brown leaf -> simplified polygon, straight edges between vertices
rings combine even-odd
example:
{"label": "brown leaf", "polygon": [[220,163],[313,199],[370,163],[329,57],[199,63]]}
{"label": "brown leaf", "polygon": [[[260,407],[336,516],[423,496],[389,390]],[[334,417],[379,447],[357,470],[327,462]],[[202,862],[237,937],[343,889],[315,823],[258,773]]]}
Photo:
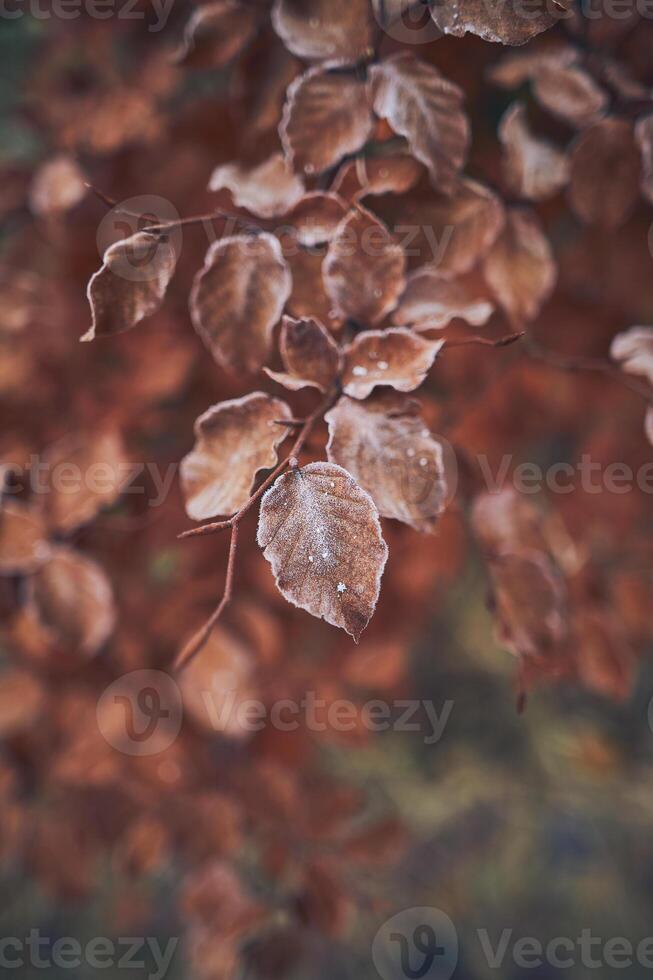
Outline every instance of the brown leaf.
{"label": "brown leaf", "polygon": [[296,171],[312,174],[321,172],[336,164],[347,154],[357,151],[368,139],[373,127],[369,86],[354,75],[330,72],[315,67],[293,81],[289,87],[279,132],[286,155]]}
{"label": "brown leaf", "polygon": [[286,373],[273,372],[267,368],[263,369],[271,378],[291,390],[298,390],[306,386],[315,387],[326,394],[335,382],[341,367],[341,356],[338,346],[320,322],[312,318],[296,320],[287,316],[283,318],[280,339],[280,350]]}
{"label": "brown leaf", "polygon": [[444,344],[443,340],[428,340],[406,328],[397,327],[386,330],[361,332],[344,350],[343,391],[355,399],[366,399],[375,386],[386,385],[403,392],[412,391],[423,382],[439,351]]}
{"label": "brown leaf", "polygon": [[33,571],[49,558],[49,547],[47,541],[47,531],[41,514],[33,507],[13,501],[3,501],[0,510],[0,575],[26,574]]}
{"label": "brown leaf", "polygon": [[533,3],[524,4],[522,0],[499,0],[492,2],[485,0],[436,0],[431,7],[431,15],[439,29],[448,34],[462,36],[467,32],[475,34],[487,41],[511,45],[520,45],[553,26],[562,14],[562,4],[553,4],[548,0],[537,0]]}
{"label": "brown leaf", "polygon": [[47,692],[37,677],[25,670],[18,668],[5,668],[0,675],[0,739],[6,739],[29,730],[37,725],[47,706]]}
{"label": "brown leaf", "polygon": [[548,67],[568,67],[579,60],[579,51],[568,43],[557,43],[533,51],[530,46],[522,51],[507,54],[489,68],[487,75],[488,79],[494,84],[507,89],[516,88],[534,79],[541,70]]}
{"label": "brown leaf", "polygon": [[219,733],[231,738],[242,738],[248,735],[247,728],[243,726],[242,703],[255,698],[257,693],[253,676],[254,661],[250,650],[232,634],[218,624],[212,633],[201,655],[193,659],[181,673],[178,681],[182,696],[184,709],[199,728],[215,735]]}
{"label": "brown leaf", "polygon": [[619,227],[630,215],[638,199],[641,173],[641,162],[639,150],[635,142],[633,126],[629,121],[617,119],[606,119],[581,133],[574,144],[571,156],[571,181],[569,189],[569,203],[575,214],[585,223],[608,229]]}
{"label": "brown leaf", "polygon": [[341,467],[325,462],[317,462],[283,474],[262,499],[257,540],[271,566],[279,589],[289,601],[312,614],[346,630],[357,641],[374,612],[387,556],[387,547],[383,539],[376,508],[372,500]]}
{"label": "brown leaf", "polygon": [[215,2],[202,5],[194,10],[184,30],[184,40],[176,59],[182,65],[193,68],[217,68],[224,67],[240,53],[253,36],[259,22],[259,14],[253,5],[239,2],[239,0],[215,0]]}
{"label": "brown leaf", "polygon": [[416,184],[423,172],[422,165],[411,156],[405,154],[401,155],[371,157],[367,159],[361,158],[343,164],[333,183],[332,190],[338,192],[345,200],[354,201],[369,195],[404,194]]}
{"label": "brown leaf", "polygon": [[323,257],[320,250],[296,248],[293,242],[292,252],[288,255],[288,261],[292,274],[292,292],[287,303],[287,311],[296,318],[306,318],[315,317],[327,325],[330,330],[339,330],[343,320],[333,308],[332,302],[326,291],[322,273]]}
{"label": "brown leaf", "polygon": [[66,155],[61,154],[47,161],[39,167],[33,179],[29,193],[30,210],[37,216],[46,216],[64,212],[75,206],[87,194],[84,175],[74,159]]}
{"label": "brown leaf", "polygon": [[91,277],[87,290],[87,296],[91,306],[93,322],[91,327],[81,340],[90,341],[99,336],[113,335],[130,329],[142,319],[155,313],[160,307],[176,265],[176,256],[171,244],[162,237],[144,232],[139,232],[112,245],[105,251],[102,268]]}
{"label": "brown leaf", "polygon": [[47,468],[48,480],[42,506],[48,525],[51,529],[67,534],[92,520],[101,510],[114,504],[133,476],[120,433],[113,431],[106,431],[82,438],[71,438],[57,444],[45,454],[43,461]]}
{"label": "brown leaf", "polygon": [[546,546],[543,530],[543,521],[541,513],[523,494],[519,494],[513,487],[508,486],[497,490],[492,489],[478,496],[474,501],[471,514],[473,531],[489,557],[502,553],[517,553],[522,547],[531,550],[545,550]]}
{"label": "brown leaf", "polygon": [[367,0],[275,0],[272,12],[272,22],[275,30],[293,54],[310,61],[324,61],[335,64],[352,65],[370,55],[372,51],[372,24]]}
{"label": "brown leaf", "polygon": [[580,679],[587,688],[602,695],[620,701],[625,700],[632,691],[634,678],[635,658],[622,623],[608,610],[590,608],[581,610],[576,615],[574,624],[575,660]]}
{"label": "brown leaf", "polygon": [[335,234],[340,223],[344,218],[347,212],[347,205],[337,194],[327,192],[315,191],[305,194],[289,214],[285,223],[292,228],[294,236],[299,244],[308,248],[331,241]]}
{"label": "brown leaf", "polygon": [[613,337],[610,349],[610,356],[619,363],[623,370],[632,374],[644,376],[653,387],[653,327],[635,326]]}
{"label": "brown leaf", "polygon": [[525,105],[515,102],[506,112],[500,121],[498,134],[505,151],[503,161],[504,171],[509,188],[522,198],[539,201],[555,195],[569,181],[569,163],[566,155],[548,142],[534,137],[528,126]]}
{"label": "brown leaf", "polygon": [[54,642],[87,656],[93,656],[102,647],[113,631],[116,613],[111,586],[102,568],[94,561],[69,548],[61,546],[53,549],[49,561],[40,568],[30,580],[30,602],[34,603],[40,623],[51,633]]}
{"label": "brown leaf", "polygon": [[325,288],[333,303],[337,313],[363,324],[373,324],[382,319],[395,305],[405,286],[405,257],[402,249],[395,241],[381,221],[365,209],[358,207],[344,219],[330,245],[323,264],[323,276]]}
{"label": "brown leaf", "polygon": [[644,428],[646,437],[651,445],[653,445],[653,405],[650,405],[646,411]]}
{"label": "brown leaf", "polygon": [[453,280],[442,279],[433,269],[426,268],[417,270],[409,276],[406,289],[393,316],[393,321],[398,324],[416,324],[416,329],[425,328],[443,328],[453,319],[459,318],[474,326],[480,326],[486,323],[494,311],[494,306],[487,296],[482,295],[479,287],[463,279]]}
{"label": "brown leaf", "polygon": [[277,447],[286,437],[288,430],[282,425],[275,424],[275,420],[290,419],[292,414],[286,403],[261,392],[254,392],[246,396],[214,405],[196,420],[194,427],[196,441],[193,451],[182,459],[180,474],[187,514],[191,519],[199,521],[221,515],[232,515],[244,505],[251,494],[256,476],[260,470],[272,468],[277,462]]}
{"label": "brown leaf", "polygon": [[225,164],[216,168],[210,178],[209,190],[218,191],[226,187],[230,191],[235,204],[261,217],[268,218],[284,214],[293,209],[302,198],[305,192],[302,180],[294,174],[282,153],[275,153],[258,166],[248,169],[237,163]]}
{"label": "brown leaf", "polygon": [[653,114],[639,119],[635,126],[635,137],[641,153],[642,163],[642,169],[641,190],[643,195],[649,202],[653,204]]}
{"label": "brown leaf", "polygon": [[548,64],[539,69],[533,78],[533,93],[543,107],[566,122],[579,128],[583,128],[597,121],[608,105],[608,98],[605,92],[597,85],[589,74],[577,66],[554,65]]}
{"label": "brown leaf", "polygon": [[207,252],[203,269],[196,275],[190,299],[191,315],[195,328],[219,364],[234,372],[254,372],[259,370],[269,353],[272,330],[279,319],[292,288],[291,276],[277,239],[269,234],[263,233],[256,236],[239,235],[224,238],[213,243]]}
{"label": "brown leaf", "polygon": [[504,553],[493,557],[490,562],[500,641],[515,654],[539,658],[554,650],[564,640],[567,630],[564,583],[549,556],[542,552],[523,550],[519,553]]}
{"label": "brown leaf", "polygon": [[329,427],[328,458],[348,471],[361,487],[369,493],[382,516],[399,520],[422,532],[433,532],[439,515],[446,505],[447,486],[442,445],[432,437],[419,413],[419,405],[412,399],[389,391],[361,402],[343,396],[325,417]]}
{"label": "brown leaf", "polygon": [[447,80],[430,63],[419,60],[410,53],[403,53],[371,67],[370,72],[375,111],[380,117],[388,119],[395,132],[406,137],[413,154],[428,168],[433,186],[440,191],[446,193],[452,190],[458,174],[466,160],[470,138],[469,123],[463,107],[464,96],[460,88]]}
{"label": "brown leaf", "polygon": [[523,321],[533,319],[554,288],[556,277],[556,266],[550,246],[534,213],[527,210],[512,209],[508,213],[504,230],[484,261],[484,276],[500,304],[517,325]]}

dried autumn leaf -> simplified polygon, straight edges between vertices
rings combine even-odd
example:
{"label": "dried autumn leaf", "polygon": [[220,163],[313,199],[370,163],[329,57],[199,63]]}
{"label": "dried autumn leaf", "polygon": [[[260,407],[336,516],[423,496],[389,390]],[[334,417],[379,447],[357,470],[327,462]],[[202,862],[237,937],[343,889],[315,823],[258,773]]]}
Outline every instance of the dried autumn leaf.
{"label": "dried autumn leaf", "polygon": [[272,12],[272,25],[290,51],[301,58],[313,61],[325,61],[336,64],[351,65],[370,55],[372,48],[372,23],[367,0],[275,0]]}
{"label": "dried autumn leaf", "polygon": [[113,335],[131,329],[141,320],[157,311],[162,303],[167,287],[175,269],[176,259],[174,250],[164,237],[143,232],[139,232],[110,246],[104,253],[102,268],[91,277],[86,291],[92,312],[92,326],[82,338],[83,342],[90,341],[99,336]]}
{"label": "dried autumn leaf", "polygon": [[385,385],[404,392],[412,391],[423,382],[439,351],[444,344],[443,340],[428,340],[404,327],[396,327],[385,330],[361,332],[344,350],[343,391],[355,399],[365,399],[376,386]]}
{"label": "dried autumn leaf", "polygon": [[212,633],[201,655],[192,660],[180,675],[178,681],[185,710],[198,727],[213,734],[220,733],[232,738],[247,737],[248,731],[241,712],[241,705],[257,696],[253,675],[254,662],[251,651],[232,634],[218,624]]}
{"label": "dried autumn leaf", "polygon": [[3,501],[0,510],[0,575],[26,574],[33,571],[49,558],[49,547],[47,541],[47,531],[41,514],[33,507],[13,501]]}
{"label": "dried autumn leaf", "polygon": [[290,602],[333,625],[343,628],[357,641],[373,614],[379,594],[381,579],[387,558],[387,547],[381,533],[377,510],[371,498],[344,469],[331,463],[317,462],[283,474],[262,499],[257,538],[266,558],[270,562],[279,590]]}
{"label": "dried autumn leaf", "polygon": [[412,399],[388,391],[362,402],[344,396],[325,417],[329,427],[328,458],[348,471],[360,486],[369,493],[382,516],[399,520],[422,532],[433,532],[439,515],[446,505],[448,492],[442,445],[432,437],[419,412],[419,404]]}
{"label": "dried autumn leaf", "polygon": [[290,227],[297,242],[302,246],[309,248],[331,241],[335,234],[340,223],[347,214],[347,205],[336,193],[316,191],[305,194],[288,215],[285,224]]}
{"label": "dried autumn leaf", "polygon": [[305,192],[302,180],[294,174],[282,153],[276,153],[257,166],[249,169],[243,167],[236,162],[216,167],[210,179],[209,190],[216,191],[226,188],[231,192],[234,203],[265,219],[288,213],[301,200]]}
{"label": "dried autumn leaf", "polygon": [[557,43],[532,51],[530,46],[522,51],[509,53],[489,68],[487,76],[492,83],[507,89],[517,88],[528,81],[533,80],[542,69],[550,67],[567,67],[578,61],[580,52],[571,44]]}
{"label": "dried autumn leaf", "polygon": [[574,642],[575,662],[580,680],[590,690],[619,701],[625,700],[632,691],[634,678],[635,658],[622,622],[607,609],[590,608],[579,610],[575,617],[574,628]]}
{"label": "dried autumn leaf", "polygon": [[477,35],[487,41],[511,45],[520,45],[553,26],[562,14],[564,9],[563,4],[552,3],[548,0],[536,0],[525,5],[521,0],[505,0],[490,3],[485,0],[436,0],[430,7],[432,16],[439,29],[447,34],[462,36],[467,32]]}
{"label": "dried autumn leaf", "polygon": [[490,563],[500,642],[506,645],[514,654],[539,658],[554,650],[564,640],[567,630],[567,622],[565,606],[566,598],[563,581],[549,556],[542,552],[522,550],[519,554],[505,553],[493,557]]}
{"label": "dried autumn leaf", "polygon": [[279,132],[285,153],[295,170],[310,174],[321,172],[338,163],[345,155],[357,151],[368,139],[373,127],[369,86],[354,75],[325,71],[316,67],[293,81],[289,87]]}
{"label": "dried autumn leaf", "polygon": [[378,322],[394,307],[405,286],[405,258],[403,250],[395,241],[381,221],[365,209],[358,207],[343,220],[330,244],[322,269],[325,288],[334,305],[336,312],[364,324]]}
{"label": "dried autumn leaf", "polygon": [[333,385],[341,368],[341,356],[338,346],[320,322],[312,318],[294,319],[285,315],[283,319],[279,347],[286,373],[275,372],[265,367],[265,372],[274,380],[291,390],[298,390],[307,386],[316,387],[325,394]]}
{"label": "dried autumn leaf", "polygon": [[445,194],[453,188],[457,176],[466,161],[470,138],[469,122],[463,107],[464,95],[460,88],[447,80],[431,65],[406,52],[371,67],[370,72],[375,112],[381,117],[387,119],[395,132],[406,138],[413,154],[428,168],[433,186]]}
{"label": "dried autumn leaf", "polygon": [[619,362],[622,369],[632,374],[644,376],[653,387],[653,327],[635,326],[613,337],[610,349],[610,354],[613,359]]}
{"label": "dried autumn leaf", "polygon": [[240,53],[253,36],[261,17],[254,6],[234,0],[217,0],[215,2],[202,5],[193,11],[184,31],[184,40],[176,60],[184,66],[195,68],[217,68],[224,67]]}
{"label": "dried autumn leaf", "polygon": [[653,445],[653,405],[650,405],[647,409],[645,417],[645,421],[644,428],[645,434],[650,444]]}
{"label": "dried autumn leaf", "polygon": [[521,197],[532,200],[543,200],[556,194],[569,181],[569,163],[565,153],[546,141],[534,137],[528,126],[525,105],[516,102],[506,111],[499,124],[498,134],[505,151],[503,162],[506,179],[511,189]]}
{"label": "dried autumn leaf", "polygon": [[284,425],[275,424],[275,420],[290,419],[292,414],[286,403],[261,392],[254,392],[241,398],[222,402],[211,407],[196,420],[194,427],[196,441],[193,451],[182,459],[180,474],[187,514],[191,519],[199,521],[220,515],[232,515],[249,499],[257,473],[261,470],[271,468],[277,463],[277,448],[287,435]]}
{"label": "dried autumn leaf", "polygon": [[643,195],[649,202],[653,204],[653,115],[640,118],[635,125],[635,137],[641,153],[642,163],[642,169],[641,190]]}
{"label": "dried autumn leaf", "polygon": [[331,299],[327,294],[322,274],[323,256],[320,250],[297,248],[294,243],[288,257],[288,262],[292,275],[292,291],[287,303],[288,313],[297,318],[305,318],[316,317],[333,331],[338,330],[342,324],[342,319],[333,308]]}
{"label": "dried autumn leaf", "polygon": [[68,439],[57,444],[45,454],[44,460],[50,480],[41,505],[49,528],[67,534],[91,520],[103,509],[115,503],[133,476],[120,433],[113,431],[107,431],[81,439]]}
{"label": "dried autumn leaf", "polygon": [[64,212],[75,206],[85,195],[87,190],[83,173],[74,159],[62,154],[47,161],[39,168],[34,177],[29,192],[29,202],[31,211],[38,216],[46,216]]}
{"label": "dried autumn leaf", "polygon": [[30,580],[30,602],[34,603],[40,623],[50,632],[54,641],[70,650],[90,657],[97,653],[109,637],[114,627],[116,613],[111,586],[102,568],[94,561],[69,548],[60,546],[53,549],[49,561],[41,566]]}
{"label": "dried autumn leaf", "polygon": [[579,67],[547,64],[539,69],[533,78],[533,92],[539,103],[552,114],[579,128],[583,128],[597,121],[608,105],[608,98],[605,92],[597,85],[589,74]]}
{"label": "dried autumn leaf", "polygon": [[0,675],[0,739],[6,739],[31,729],[36,725],[47,704],[47,691],[37,677],[24,669],[16,668],[5,668]]}
{"label": "dried autumn leaf", "polygon": [[263,233],[256,236],[237,235],[224,238],[213,243],[207,253],[203,269],[196,276],[190,298],[191,315],[195,328],[219,364],[234,372],[253,372],[258,371],[269,354],[271,333],[279,319],[292,288],[291,276],[277,239],[269,234]]}
{"label": "dried autumn leaf", "polygon": [[625,120],[611,118],[602,121],[581,133],[574,145],[571,156],[571,180],[569,190],[569,203],[575,214],[585,223],[608,229],[619,227],[630,215],[638,199],[641,173],[641,162],[639,150],[636,144],[632,124]]}
{"label": "dried autumn leaf", "polygon": [[422,165],[410,155],[398,155],[371,157],[366,159],[362,158],[343,164],[332,184],[332,190],[338,192],[345,200],[354,201],[369,195],[404,194],[417,183],[423,171]]}
{"label": "dried autumn leaf", "polygon": [[409,276],[406,289],[393,316],[393,321],[398,324],[414,324],[416,329],[444,328],[452,319],[459,318],[474,326],[480,326],[486,323],[494,311],[494,306],[487,296],[483,296],[478,286],[463,279],[453,280],[442,279],[433,269],[426,268],[417,270]]}
{"label": "dried autumn leaf", "polygon": [[551,248],[534,213],[527,210],[511,209],[508,213],[505,228],[484,260],[483,268],[485,279],[501,305],[516,324],[533,319],[554,288],[556,277],[556,267]]}
{"label": "dried autumn leaf", "polygon": [[542,552],[546,547],[541,513],[524,495],[519,493],[512,486],[506,486],[498,490],[490,490],[478,496],[474,501],[471,513],[471,521],[474,534],[489,557],[502,553],[516,553],[522,548]]}

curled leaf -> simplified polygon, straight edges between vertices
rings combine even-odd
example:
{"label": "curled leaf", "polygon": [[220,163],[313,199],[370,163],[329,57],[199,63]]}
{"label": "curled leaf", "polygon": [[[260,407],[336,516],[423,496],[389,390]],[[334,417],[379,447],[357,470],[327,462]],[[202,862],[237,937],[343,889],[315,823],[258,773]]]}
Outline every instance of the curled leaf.
{"label": "curled leaf", "polygon": [[533,92],[540,104],[551,113],[572,125],[581,128],[596,122],[608,106],[608,96],[594,81],[590,75],[578,66],[567,66],[559,64],[547,64],[540,67],[533,79]]}
{"label": "curled leaf", "polygon": [[634,326],[614,337],[611,344],[610,354],[613,359],[619,362],[622,369],[632,374],[644,376],[653,387],[653,327],[639,326]]}
{"label": "curled leaf", "polygon": [[345,65],[354,64],[372,52],[372,23],[367,0],[275,0],[272,12],[272,23],[275,30],[292,53],[304,59]]}
{"label": "curled leaf", "polygon": [[299,201],[287,217],[286,224],[292,229],[294,236],[299,244],[308,248],[331,241],[335,234],[340,223],[344,218],[347,212],[347,207],[344,201],[335,193],[316,191],[305,194]]}
{"label": "curled leaf", "polygon": [[230,191],[235,204],[261,217],[268,218],[288,213],[304,196],[304,186],[302,180],[294,174],[282,153],[276,153],[254,168],[248,169],[235,162],[216,167],[210,179],[209,190],[216,191],[226,188]]}
{"label": "curled leaf", "polygon": [[403,251],[380,220],[359,206],[343,220],[330,244],[323,265],[324,284],[337,312],[344,317],[350,317],[362,324],[375,323],[382,319],[395,305],[405,286],[405,257]]}
{"label": "curled leaf", "polygon": [[287,429],[282,425],[275,424],[275,420],[290,419],[292,415],[286,403],[261,392],[255,392],[238,399],[222,402],[213,406],[197,419],[194,427],[196,442],[193,451],[182,459],[180,476],[188,517],[198,521],[221,515],[231,515],[244,505],[251,493],[257,473],[261,470],[271,468],[277,463],[277,448],[287,435]]}
{"label": "curled leaf", "polygon": [[330,72],[315,68],[296,79],[289,86],[279,133],[287,157],[296,171],[312,174],[321,172],[338,163],[345,155],[357,151],[368,139],[373,127],[369,86],[353,74]]}
{"label": "curled leaf", "polygon": [[291,276],[277,239],[269,234],[263,233],[256,236],[239,235],[224,238],[213,243],[207,253],[203,269],[196,276],[190,298],[190,307],[193,324],[218,363],[227,369],[237,372],[253,372],[258,371],[269,354],[271,333],[279,319],[292,288]]}
{"label": "curled leaf", "polygon": [[534,213],[526,210],[512,209],[508,214],[504,230],[485,259],[483,268],[485,279],[501,305],[516,324],[534,318],[554,288],[556,277],[556,267],[551,248]]}
{"label": "curled leaf", "polygon": [[331,189],[336,191],[344,198],[351,201],[361,199],[368,195],[403,194],[412,188],[418,181],[423,171],[422,165],[410,155],[397,155],[362,158],[345,163],[337,174]]}
{"label": "curled leaf", "polygon": [[434,270],[427,268],[417,270],[409,276],[406,289],[392,318],[396,324],[414,324],[416,329],[425,328],[444,328],[451,320],[459,318],[474,326],[480,326],[486,323],[494,311],[494,306],[487,296],[482,295],[481,290],[473,284],[464,280],[443,280]]}
{"label": "curled leaf", "polygon": [[387,547],[382,537],[377,510],[370,496],[358,486],[347,471],[331,463],[317,462],[282,474],[262,499],[257,538],[266,558],[270,562],[279,590],[290,602],[333,625],[343,628],[357,641],[373,614],[380,590],[380,582],[387,558]]}
{"label": "curled leaf", "polygon": [[403,53],[371,67],[370,71],[375,113],[388,120],[394,131],[406,138],[413,154],[428,168],[433,185],[442,192],[449,192],[466,160],[470,138],[469,123],[463,107],[464,96],[460,88],[447,80],[429,63],[418,59],[409,53]]}
{"label": "curled leaf", "polygon": [[625,120],[611,118],[600,122],[580,134],[573,148],[571,156],[571,180],[569,190],[569,200],[572,210],[584,223],[610,229],[618,227],[628,218],[638,200],[641,171],[641,162],[639,150],[636,144],[632,124]]}
{"label": "curled leaf", "polygon": [[443,340],[428,340],[406,328],[398,327],[380,331],[366,331],[359,334],[344,350],[343,391],[355,399],[365,399],[376,386],[385,385],[404,392],[412,391],[423,382],[439,351],[444,344]]}
{"label": "curled leaf", "polygon": [[504,172],[510,188],[521,197],[532,200],[543,200],[556,194],[569,181],[569,163],[565,154],[546,141],[534,137],[529,129],[524,104],[514,103],[506,112],[500,122],[498,134],[504,148]]}
{"label": "curled leaf", "polygon": [[32,572],[49,558],[49,547],[47,541],[47,531],[41,514],[33,507],[13,501],[3,501],[0,510],[0,575],[14,575]]}
{"label": "curled leaf", "polygon": [[442,445],[432,437],[419,413],[419,405],[412,399],[388,391],[362,402],[344,396],[325,417],[329,427],[328,458],[347,470],[362,488],[369,493],[382,516],[399,520],[422,532],[433,532],[439,515],[445,507],[448,491]]}
{"label": "curled leaf", "polygon": [[332,387],[338,375],[341,364],[341,356],[338,346],[320,322],[312,318],[294,319],[285,315],[283,319],[280,340],[280,351],[286,373],[274,372],[265,368],[266,373],[274,380],[291,390],[298,390],[306,386],[315,387],[325,393]]}
{"label": "curled leaf", "polygon": [[439,29],[447,34],[462,36],[467,32],[477,35],[487,41],[510,45],[520,45],[553,26],[566,9],[563,3],[552,3],[548,0],[538,0],[526,4],[521,0],[501,0],[489,3],[485,0],[436,0],[430,7],[432,16]]}
{"label": "curled leaf", "polygon": [[80,340],[89,342],[99,336],[113,335],[131,329],[140,321],[158,310],[163,300],[167,287],[175,269],[176,257],[171,244],[161,235],[140,232],[113,244],[105,251],[102,268],[91,277],[86,291],[92,312],[92,326]]}
{"label": "curled leaf", "polygon": [[214,2],[201,5],[194,10],[184,30],[184,41],[177,55],[177,62],[185,66],[195,68],[217,68],[224,67],[238,55],[252,38],[259,21],[259,15],[254,6],[234,0],[216,0]]}

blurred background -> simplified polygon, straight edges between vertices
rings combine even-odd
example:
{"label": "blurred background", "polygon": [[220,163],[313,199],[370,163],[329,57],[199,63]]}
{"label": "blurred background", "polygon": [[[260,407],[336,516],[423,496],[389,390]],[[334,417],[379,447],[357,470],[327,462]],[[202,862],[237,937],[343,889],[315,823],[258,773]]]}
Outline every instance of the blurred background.
{"label": "blurred background", "polygon": [[[46,937],[45,958],[57,939],[143,938],[139,967],[110,956],[105,967],[47,965],[48,977],[138,978],[157,975],[151,943],[175,940],[167,978],[373,978],[372,940],[385,921],[405,908],[428,906],[447,912],[458,934],[458,964],[436,962],[423,976],[467,980],[614,976],[610,965],[524,968],[510,956],[493,969],[479,945],[478,930],[487,930],[495,947],[506,928],[518,937],[622,937],[634,944],[653,934],[652,571],[650,494],[543,493],[533,501],[552,549],[577,571],[575,588],[603,623],[598,637],[587,624],[582,668],[547,670],[518,714],[518,661],[497,638],[487,568],[465,518],[472,479],[461,462],[460,490],[433,537],[384,521],[390,555],[378,610],[360,644],[284,602],[255,543],[255,515],[243,524],[235,598],[207,648],[176,682],[184,706],[162,720],[142,702],[141,728],[153,717],[159,740],[132,754],[121,705],[97,706],[103,692],[130,672],[146,670],[155,694],[180,647],[209,614],[223,586],[228,542],[220,536],[178,542],[188,525],[176,469],[193,444],[193,421],[213,403],[258,389],[280,394],[270,379],[229,376],[217,366],[190,325],[187,295],[208,244],[206,227],[184,228],[176,274],[160,311],[126,334],[80,345],[91,320],[85,285],[102,263],[97,231],[108,209],[84,182],[116,201],[156,194],[187,216],[230,200],[205,190],[212,168],[232,160],[256,164],[278,149],[277,128],[286,87],[302,68],[264,19],[235,58],[183,54],[183,36],[194,5],[174,0],[162,26],[150,3],[135,3],[132,17],[64,19],[43,6],[11,19],[0,12],[0,456],[10,508],[35,505],[26,477],[40,461],[131,464],[131,492],[109,491],[100,499],[51,491],[38,514],[25,512],[18,542],[0,529],[0,938]],[[422,390],[428,422],[466,457],[484,453],[495,471],[506,453],[511,464],[620,460],[635,469],[650,461],[651,448],[642,435],[642,401],[603,375],[568,373],[528,359],[517,345],[498,351],[470,348],[444,359]],[[653,210],[641,200],[625,224],[607,234],[581,225],[561,195],[537,207],[559,263],[559,286],[533,326],[539,340],[566,354],[605,356],[612,336],[634,324],[653,322],[653,262],[647,241]],[[313,693],[326,701],[429,701],[446,721],[437,742],[421,712],[419,730],[370,733],[359,720],[353,731],[246,731],[235,721],[211,725],[200,692],[227,687],[267,705]],[[414,49],[464,89],[474,134],[469,174],[494,185],[502,181],[496,126],[515,94],[488,84],[486,70],[508,50],[470,36],[437,38]],[[653,86],[651,21],[632,19],[625,28],[583,41],[624,64],[641,84]],[[311,274],[294,268],[294,312],[323,303]],[[573,134],[533,109],[543,132],[563,143]],[[323,459],[325,429],[315,430],[306,458]],[[20,976],[32,980],[45,972],[25,951]],[[287,393],[297,416],[311,409],[313,396]],[[50,560],[43,566],[33,546],[34,522]],[[385,56],[403,45],[389,34],[380,41]],[[618,973],[641,980],[648,970],[638,963]],[[17,975],[6,946],[2,974]],[[568,37],[561,24],[550,32],[555,41]],[[487,334],[507,332],[498,319]]]}

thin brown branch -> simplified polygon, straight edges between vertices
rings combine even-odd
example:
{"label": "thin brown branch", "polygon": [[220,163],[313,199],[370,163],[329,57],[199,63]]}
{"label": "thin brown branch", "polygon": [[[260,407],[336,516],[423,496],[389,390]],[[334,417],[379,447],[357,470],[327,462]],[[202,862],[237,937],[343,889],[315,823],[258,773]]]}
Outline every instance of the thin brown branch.
{"label": "thin brown branch", "polygon": [[542,347],[528,337],[525,343],[528,354],[533,358],[560,370],[571,372],[581,372],[585,371],[603,374],[611,378],[649,402],[653,402],[653,388],[645,382],[641,382],[627,374],[618,366],[607,360],[596,358],[565,355]]}
{"label": "thin brown branch", "polygon": [[525,336],[525,332],[521,331],[507,335],[497,339],[489,339],[476,335],[459,339],[445,340],[442,350],[473,345],[484,346],[495,348],[505,347],[513,344]]}
{"label": "thin brown branch", "polygon": [[183,533],[178,537],[185,538],[201,536],[230,529],[231,537],[224,592],[216,608],[202,628],[194,635],[182,650],[174,662],[173,668],[179,670],[188,664],[201,650],[209,638],[213,629],[231,598],[237,553],[238,531],[240,522],[277,478],[289,466],[295,468],[298,464],[298,458],[316,424],[334,403],[339,394],[338,390],[333,390],[303,422],[301,430],[298,434],[289,452],[271,472],[239,510],[228,520],[206,524]]}

